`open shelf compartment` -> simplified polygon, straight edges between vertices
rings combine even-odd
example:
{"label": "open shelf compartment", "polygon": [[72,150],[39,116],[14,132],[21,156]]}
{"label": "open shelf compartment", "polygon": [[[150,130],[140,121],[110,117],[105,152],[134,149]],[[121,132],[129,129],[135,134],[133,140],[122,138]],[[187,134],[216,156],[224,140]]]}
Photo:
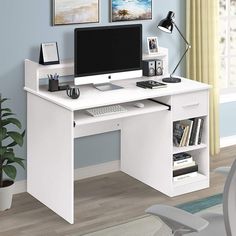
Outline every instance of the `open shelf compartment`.
{"label": "open shelf compartment", "polygon": [[[179,186],[187,184],[194,183],[200,181],[204,181],[209,179],[209,160],[207,157],[208,153],[208,149],[203,144],[203,148],[199,149],[195,149],[189,150],[186,152],[191,155],[191,157],[195,162],[198,166],[197,176],[189,176],[185,178],[183,174],[183,179],[176,181],[173,180],[173,185],[175,186]],[[181,178],[181,175],[180,176]]]}
{"label": "open shelf compartment", "polygon": [[183,179],[180,181],[173,181],[173,187],[177,187],[186,185],[191,184],[202,181],[206,181],[208,178],[208,177],[204,175],[199,172],[198,172],[196,176],[194,177],[190,177]]}

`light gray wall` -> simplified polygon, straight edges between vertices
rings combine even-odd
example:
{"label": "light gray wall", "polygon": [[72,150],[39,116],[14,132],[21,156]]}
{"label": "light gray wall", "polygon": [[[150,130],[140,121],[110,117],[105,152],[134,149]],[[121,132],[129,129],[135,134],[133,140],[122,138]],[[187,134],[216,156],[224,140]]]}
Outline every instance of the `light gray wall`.
{"label": "light gray wall", "polygon": [[[12,100],[8,103],[18,116],[26,128],[26,95],[23,90],[24,82],[24,59],[28,58],[32,60],[38,61],[39,53],[39,45],[43,42],[57,41],[59,46],[60,59],[73,58],[73,29],[79,27],[97,26],[112,25],[109,22],[109,0],[100,0],[101,19],[99,24],[92,24],[51,27],[52,0],[1,0],[0,13],[0,93]],[[170,59],[169,62],[171,70],[184,49],[184,44],[175,30],[172,35],[163,33],[157,30],[156,25],[159,20],[165,16],[169,10],[173,10],[176,14],[176,22],[184,32],[185,26],[185,1],[181,0],[153,0],[153,20],[126,23],[126,24],[139,23],[143,23],[144,48],[146,48],[146,36],[158,36],[160,45],[169,48]],[[119,132],[112,132],[112,133],[89,137],[75,141],[76,146],[75,151],[77,159],[76,162],[76,167],[82,167],[95,164],[102,163],[107,161],[119,159]],[[17,148],[17,156],[26,157],[26,145],[21,149]],[[23,170],[19,169],[17,180],[21,180],[26,178],[26,174]],[[177,73],[184,76],[184,67],[183,64]],[[81,151],[78,156],[78,149]]]}

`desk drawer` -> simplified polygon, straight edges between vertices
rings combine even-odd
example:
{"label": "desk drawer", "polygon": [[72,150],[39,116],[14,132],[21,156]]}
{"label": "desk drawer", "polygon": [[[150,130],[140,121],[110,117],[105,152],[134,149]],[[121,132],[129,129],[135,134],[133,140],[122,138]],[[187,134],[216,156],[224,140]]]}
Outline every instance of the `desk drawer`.
{"label": "desk drawer", "polygon": [[207,115],[208,113],[208,91],[199,91],[201,92],[185,93],[187,94],[174,95],[172,98],[172,109],[173,119],[174,121],[179,120],[195,117]]}

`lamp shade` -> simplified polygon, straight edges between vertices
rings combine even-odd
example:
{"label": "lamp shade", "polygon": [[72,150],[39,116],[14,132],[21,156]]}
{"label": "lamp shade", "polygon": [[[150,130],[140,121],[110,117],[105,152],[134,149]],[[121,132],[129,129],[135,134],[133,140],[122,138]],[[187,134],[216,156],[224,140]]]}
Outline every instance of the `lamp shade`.
{"label": "lamp shade", "polygon": [[175,15],[174,12],[170,11],[169,11],[166,18],[160,21],[158,25],[158,28],[163,31],[168,33],[172,33],[174,25],[173,24],[173,19]]}

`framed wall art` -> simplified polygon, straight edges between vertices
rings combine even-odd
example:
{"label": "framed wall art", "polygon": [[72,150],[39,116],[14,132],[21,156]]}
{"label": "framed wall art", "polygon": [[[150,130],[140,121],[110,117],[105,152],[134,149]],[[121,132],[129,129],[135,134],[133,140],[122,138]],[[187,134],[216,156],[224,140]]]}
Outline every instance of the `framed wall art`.
{"label": "framed wall art", "polygon": [[124,21],[143,20],[147,20],[152,19],[152,0],[130,0],[126,1],[122,0],[110,0],[111,2],[111,22]]}
{"label": "framed wall art", "polygon": [[87,23],[98,23],[99,21],[99,0],[53,0],[53,25],[57,26],[58,25],[76,24]]}

